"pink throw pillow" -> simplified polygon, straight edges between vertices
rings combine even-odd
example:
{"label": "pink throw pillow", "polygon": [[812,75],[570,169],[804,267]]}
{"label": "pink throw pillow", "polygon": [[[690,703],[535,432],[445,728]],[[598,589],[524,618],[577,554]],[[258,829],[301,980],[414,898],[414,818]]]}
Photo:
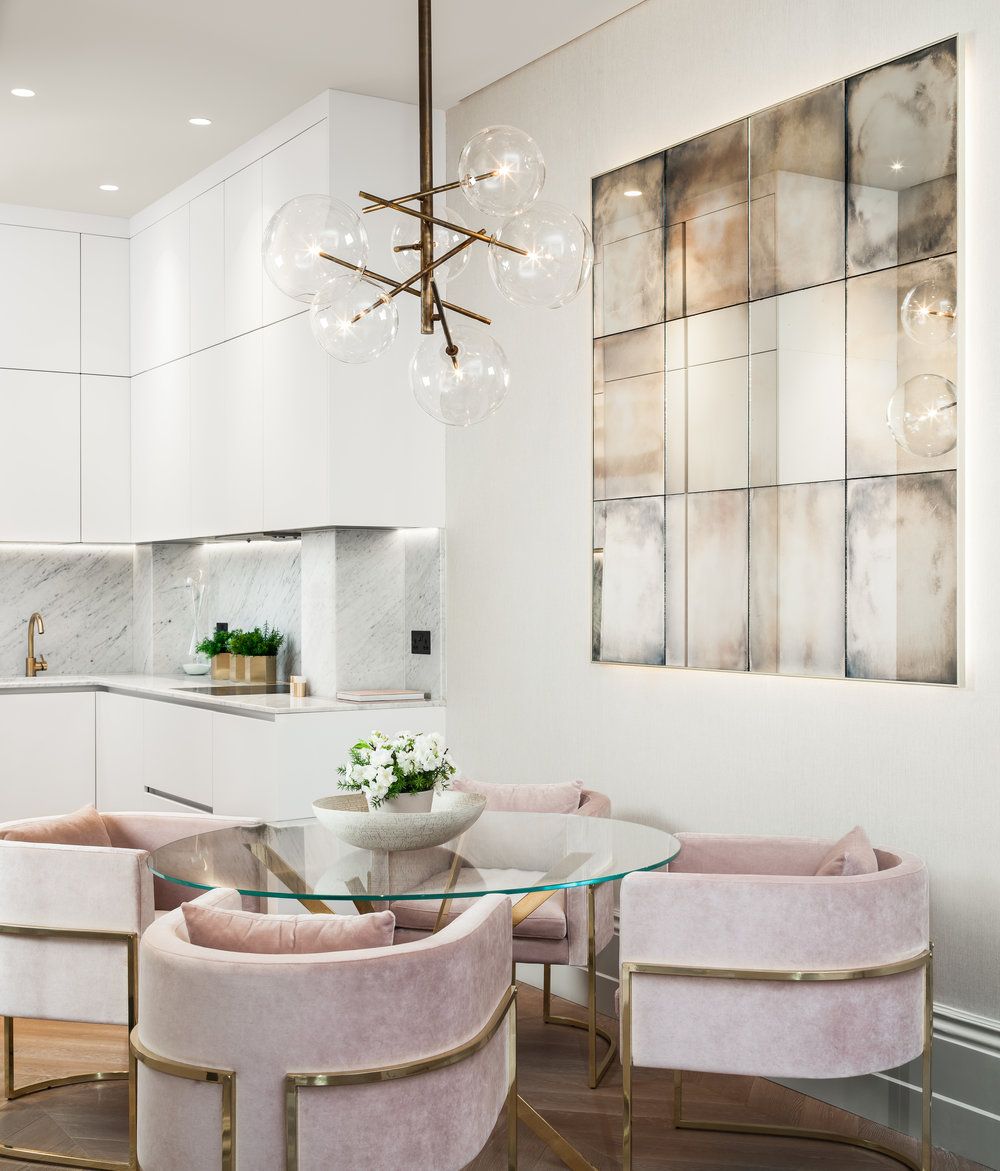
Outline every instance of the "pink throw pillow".
{"label": "pink throw pillow", "polygon": [[542,784],[495,784],[475,781],[467,778],[456,778],[452,785],[452,790],[485,796],[487,800],[486,810],[493,811],[563,813],[575,813],[579,807],[583,786],[583,781]]}
{"label": "pink throw pillow", "polygon": [[27,822],[19,826],[0,831],[0,839],[11,841],[67,845],[112,847],[112,843],[103,819],[92,804],[71,814],[43,820]]}
{"label": "pink throw pillow", "polygon": [[390,946],[393,941],[395,917],[391,910],[357,916],[335,915],[272,915],[201,905],[195,901],[181,904],[190,942],[196,946],[225,951],[264,954],[301,954],[359,950]]}
{"label": "pink throw pillow", "polygon": [[837,842],[826,854],[816,872],[816,876],[850,876],[874,873],[878,871],[878,861],[865,831],[859,826],[855,826],[851,831]]}

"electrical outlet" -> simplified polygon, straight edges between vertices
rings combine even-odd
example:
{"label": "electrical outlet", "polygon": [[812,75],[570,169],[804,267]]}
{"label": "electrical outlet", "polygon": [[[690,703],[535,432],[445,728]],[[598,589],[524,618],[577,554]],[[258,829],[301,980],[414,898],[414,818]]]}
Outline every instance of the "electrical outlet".
{"label": "electrical outlet", "polygon": [[431,655],[431,632],[427,630],[411,630],[411,654]]}

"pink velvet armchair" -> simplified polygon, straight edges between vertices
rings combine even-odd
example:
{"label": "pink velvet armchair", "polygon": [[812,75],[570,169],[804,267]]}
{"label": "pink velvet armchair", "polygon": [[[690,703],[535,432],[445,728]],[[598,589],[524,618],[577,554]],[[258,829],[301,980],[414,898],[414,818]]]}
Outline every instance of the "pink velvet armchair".
{"label": "pink velvet armchair", "polygon": [[[245,823],[239,819],[151,813],[110,813],[99,816],[111,845],[65,845],[54,842],[6,840],[5,834],[40,831],[57,835],[60,818],[31,819],[0,824],[0,1012],[4,1019],[5,1097],[10,1100],[59,1084],[127,1078],[127,1072],[88,1073],[54,1082],[46,1081],[16,1086],[14,1071],[14,1018],[29,1018],[134,1025],[136,1018],[137,945],[139,936],[154,920],[158,906],[175,906],[185,897],[183,888],[155,882],[146,865],[149,852],[168,842],[209,829]],[[0,1157],[43,1160],[49,1152],[4,1145]]]}
{"label": "pink velvet armchair", "polygon": [[[457,1171],[482,1151],[506,1103],[509,1168],[516,1167],[515,994],[510,982],[510,899],[495,894],[478,899],[468,912],[437,934],[415,943],[367,950],[303,954],[259,954],[219,951],[190,944],[181,910],[162,917],[145,933],[140,946],[140,995],[143,1007],[131,1048],[137,1068],[138,1157],[143,1171],[350,1171],[416,1168]],[[236,891],[220,889],[203,894],[197,903],[236,910],[242,902]]]}
{"label": "pink velvet armchair", "polygon": [[[868,1141],[814,1132],[780,1131],[872,1148],[913,1168],[930,1169],[931,948],[929,941],[928,879],[924,864],[912,856],[876,849],[877,873],[817,878],[816,871],[832,843],[810,839],[734,837],[680,833],[681,851],[667,873],[639,873],[624,878],[621,890],[621,1035],[624,1099],[624,1169],[631,1168],[632,1066],[785,1078],[839,1078],[881,1071],[923,1056],[922,1162]],[[686,1121],[683,1117],[681,1072],[675,1072],[675,1126],[768,1134],[768,1127]]]}
{"label": "pink velvet armchair", "polygon": [[[596,1089],[618,1051],[615,1037],[598,1024],[596,1006],[596,957],[614,938],[614,911],[612,883],[556,890],[540,904],[532,896],[514,897],[513,918],[513,962],[543,965],[543,1018],[546,1023],[584,1029],[588,1032],[588,1085]],[[513,855],[509,834],[505,834],[494,863],[483,850],[485,835],[479,831],[480,854],[475,861],[479,873],[490,872],[495,883],[513,888],[529,878],[535,881],[552,866],[558,866],[562,858],[540,859],[533,854],[530,838],[526,836],[520,857]],[[440,900],[402,901],[392,904],[397,920],[397,941],[404,942],[422,937],[463,912],[472,900],[455,898],[439,917]],[[587,973],[588,1001],[586,1020],[554,1015],[551,1010],[551,965],[584,967]],[[576,816],[610,817],[610,799],[596,791],[581,789]],[[427,889],[441,890],[441,874],[428,880]],[[599,1064],[597,1059],[597,1037],[608,1046]],[[460,872],[455,883],[456,893],[462,889],[462,877]],[[476,791],[484,792],[490,787],[483,783]],[[533,786],[524,786],[529,793]]]}

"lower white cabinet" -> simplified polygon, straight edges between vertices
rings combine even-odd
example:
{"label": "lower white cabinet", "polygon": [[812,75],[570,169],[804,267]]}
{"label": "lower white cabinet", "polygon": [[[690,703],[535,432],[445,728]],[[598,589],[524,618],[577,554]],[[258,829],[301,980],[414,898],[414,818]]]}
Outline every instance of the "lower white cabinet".
{"label": "lower white cabinet", "polygon": [[96,804],[100,811],[140,811],[154,808],[143,799],[145,795],[142,782],[142,720],[144,700],[131,696],[99,692],[96,696],[96,759],[97,765],[96,788]]}
{"label": "lower white cabinet", "polygon": [[213,770],[212,727],[213,713],[208,709],[155,700],[144,701],[142,747],[142,775],[144,792],[208,811],[213,809]]}
{"label": "lower white cabinet", "polygon": [[267,819],[277,816],[274,795],[278,774],[275,767],[277,748],[275,722],[215,712],[213,716],[213,805],[215,814],[256,817]]}
{"label": "lower white cabinet", "polygon": [[93,692],[53,692],[39,694],[19,693],[0,696],[0,821],[71,812],[95,801],[95,696]]}

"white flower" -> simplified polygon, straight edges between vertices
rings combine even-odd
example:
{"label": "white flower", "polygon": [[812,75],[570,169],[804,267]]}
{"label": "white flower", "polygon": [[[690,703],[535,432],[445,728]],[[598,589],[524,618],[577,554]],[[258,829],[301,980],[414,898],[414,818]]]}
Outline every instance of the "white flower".
{"label": "white flower", "polygon": [[371,753],[370,758],[370,763],[375,766],[381,768],[391,767],[393,760],[393,753],[389,748],[380,747]]}

